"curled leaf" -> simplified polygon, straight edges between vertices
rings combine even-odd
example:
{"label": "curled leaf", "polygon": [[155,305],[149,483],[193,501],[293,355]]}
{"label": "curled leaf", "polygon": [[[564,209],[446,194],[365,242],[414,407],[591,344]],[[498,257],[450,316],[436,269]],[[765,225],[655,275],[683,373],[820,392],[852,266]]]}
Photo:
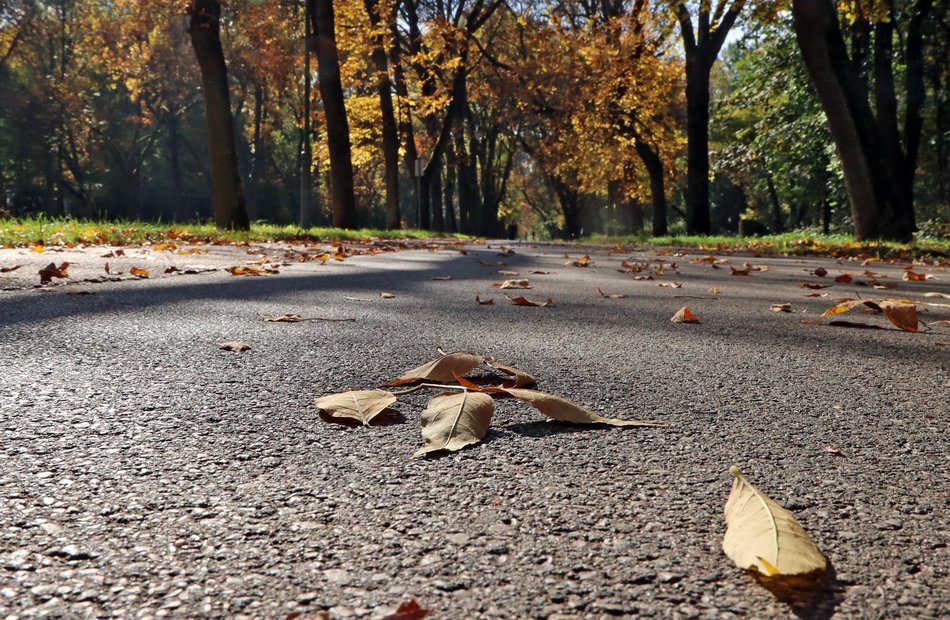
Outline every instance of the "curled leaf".
{"label": "curled leaf", "polygon": [[520,388],[536,384],[537,380],[532,376],[519,369],[501,363],[486,357],[486,364],[490,367],[513,378],[513,381],[506,382],[502,387]]}
{"label": "curled leaf", "polygon": [[68,276],[67,269],[70,263],[64,262],[58,267],[53,263],[51,263],[38,272],[41,278],[41,284],[47,284],[51,282],[53,278],[67,278]]}
{"label": "curled leaf", "polygon": [[597,290],[601,297],[612,299],[619,299],[626,298],[629,296],[625,294],[615,293],[605,293],[602,289],[598,287]]}
{"label": "curled leaf", "polygon": [[568,399],[534,390],[514,388],[497,388],[492,391],[509,395],[532,406],[545,415],[556,420],[578,424],[605,424],[613,426],[644,426],[651,427],[664,426],[663,424],[603,417]]}
{"label": "curled leaf", "polygon": [[23,266],[21,265],[12,265],[14,266],[6,267],[0,267],[0,273],[6,273],[13,272]]}
{"label": "curled leaf", "polygon": [[522,296],[517,297],[508,297],[509,301],[516,305],[522,306],[543,307],[550,307],[554,305],[553,299],[548,298],[544,301],[534,301]]}
{"label": "curled leaf", "polygon": [[469,352],[453,352],[442,356],[408,371],[383,386],[391,387],[426,381],[445,383],[454,381],[455,375],[463,376],[486,361],[486,357]]}
{"label": "curled leaf", "polygon": [[493,399],[488,394],[466,391],[460,392],[446,392],[433,397],[421,415],[422,433],[425,445],[413,454],[414,459],[436,451],[456,451],[466,446],[479,442],[487,432],[494,409]]}
{"label": "curled leaf", "polygon": [[791,304],[786,303],[782,304],[771,304],[770,309],[773,312],[784,312],[788,313],[792,311]]}
{"label": "curled leaf", "polygon": [[367,426],[377,415],[397,401],[396,396],[387,391],[379,390],[364,390],[360,391],[350,391],[342,393],[323,396],[315,400],[316,406],[321,413],[332,418],[344,418],[356,420]]}
{"label": "curled leaf", "polygon": [[[919,323],[915,304],[906,300],[886,300],[852,299],[843,301],[824,312],[819,318],[833,316],[847,312],[858,306],[864,305],[874,310],[882,312],[896,326],[904,331],[915,332],[919,331]],[[838,322],[839,327],[845,322]]]}
{"label": "curled leaf", "polygon": [[137,277],[144,279],[149,277],[149,272],[147,269],[134,266],[130,268],[129,273]]}
{"label": "curled leaf", "polygon": [[495,303],[493,298],[489,298],[484,300],[481,299],[479,295],[476,295],[475,301],[479,304],[482,305],[494,305],[494,302]]}
{"label": "curled leaf", "polygon": [[700,323],[699,319],[691,311],[688,306],[683,306],[670,320],[675,323]]}
{"label": "curled leaf", "polygon": [[805,282],[801,282],[800,287],[815,290],[819,290],[833,286],[829,284],[824,284]]}
{"label": "curled leaf", "polygon": [[383,299],[392,299],[396,297],[396,295],[388,292],[379,292],[379,297]]}
{"label": "curled leaf", "polygon": [[519,279],[517,280],[506,280],[501,283],[493,283],[491,287],[502,289],[528,289],[532,288],[527,279]]}
{"label": "curled leaf", "polygon": [[767,577],[821,573],[827,569],[827,561],[802,527],[788,511],[750,484],[741,473],[738,467],[734,465],[729,470],[736,477],[724,510],[727,528],[722,545],[724,551],[740,568],[757,571]]}

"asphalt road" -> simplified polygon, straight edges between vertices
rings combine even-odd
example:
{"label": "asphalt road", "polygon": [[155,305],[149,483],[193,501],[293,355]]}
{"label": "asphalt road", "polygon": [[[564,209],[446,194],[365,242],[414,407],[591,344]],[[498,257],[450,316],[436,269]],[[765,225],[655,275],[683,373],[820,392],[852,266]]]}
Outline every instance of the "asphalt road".
{"label": "asphalt road", "polygon": [[[950,616],[950,423],[950,327],[941,323],[914,335],[858,310],[840,317],[886,327],[877,331],[809,324],[838,297],[893,297],[944,305],[920,306],[925,322],[950,319],[950,300],[923,296],[928,291],[950,293],[950,272],[935,266],[914,267],[937,278],[922,282],[901,281],[902,265],[812,259],[732,257],[718,268],[690,261],[705,253],[592,252],[593,267],[566,266],[561,253],[584,254],[573,247],[514,245],[515,255],[500,257],[497,246],[403,252],[297,264],[265,277],[236,277],[221,271],[138,280],[60,285],[47,294],[28,289],[0,292],[0,618],[62,617],[185,618],[381,617],[412,598],[439,618],[772,617],[937,618]],[[327,393],[372,388],[436,356],[439,348],[488,354],[539,377],[539,389],[573,399],[606,416],[670,423],[666,428],[578,427],[548,422],[529,407],[499,400],[492,427],[484,442],[448,456],[410,460],[421,441],[418,419],[429,393],[402,397],[389,423],[368,428],[327,423],[317,416],[312,400]],[[733,565],[720,550],[733,463],[762,490],[791,510],[831,561],[838,580],[808,608],[790,606]],[[552,308],[515,307],[491,283],[507,279],[497,270],[515,270],[532,282],[527,297],[554,300]],[[799,285],[867,270],[899,285],[895,291],[840,283],[814,292]],[[666,263],[663,276],[643,281],[616,269],[630,259]],[[204,260],[212,265],[254,259],[244,248],[218,248]],[[260,313],[356,320],[265,324]],[[672,315],[687,303],[702,323],[671,324]],[[20,250],[1,250],[0,266],[37,259]],[[24,268],[0,281],[32,286],[36,271]],[[253,349],[237,354],[217,348],[225,340],[247,341]],[[770,269],[733,277],[744,261]],[[770,312],[772,303],[791,303],[792,313]],[[476,305],[475,294],[496,299],[494,305]],[[821,265],[829,272],[823,279],[808,273]],[[596,288],[630,297],[605,299]]]}

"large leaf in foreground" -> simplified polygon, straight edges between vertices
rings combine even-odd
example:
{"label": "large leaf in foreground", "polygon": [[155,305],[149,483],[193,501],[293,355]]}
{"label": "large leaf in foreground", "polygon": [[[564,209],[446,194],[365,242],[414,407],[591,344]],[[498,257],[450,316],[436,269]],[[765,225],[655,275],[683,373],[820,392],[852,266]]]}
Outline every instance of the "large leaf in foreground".
{"label": "large leaf in foreground", "polygon": [[757,571],[767,577],[787,575],[802,575],[824,572],[828,562],[802,527],[788,511],[750,484],[741,473],[738,467],[734,465],[729,469],[735,478],[730,496],[725,507],[727,529],[722,545],[724,551],[740,568]]}
{"label": "large leaf in foreground", "polygon": [[342,393],[323,396],[315,400],[316,407],[323,413],[332,418],[346,418],[360,421],[364,425],[368,426],[371,420],[397,400],[395,396],[389,392],[381,390],[363,390],[361,391],[350,391]]}
{"label": "large leaf in foreground", "polygon": [[408,371],[383,386],[390,387],[404,385],[418,382],[429,381],[444,383],[453,382],[455,375],[464,375],[485,362],[485,357],[469,352],[454,352],[442,356]]}
{"label": "large leaf in foreground", "polygon": [[824,312],[819,318],[839,315],[862,305],[885,314],[889,321],[903,331],[916,332],[920,329],[917,314],[916,306],[912,301],[895,299],[885,300],[861,299],[844,300]]}
{"label": "large leaf in foreground", "polygon": [[489,391],[496,393],[503,393],[529,404],[545,415],[556,420],[580,424],[605,424],[613,426],[664,426],[663,424],[603,417],[568,399],[534,390],[514,388],[494,388]]}
{"label": "large leaf in foreground", "polygon": [[464,391],[462,392],[445,392],[432,398],[421,415],[422,433],[425,445],[413,454],[414,459],[431,452],[442,451],[456,451],[466,446],[479,442],[487,432],[494,409],[492,397],[480,392]]}

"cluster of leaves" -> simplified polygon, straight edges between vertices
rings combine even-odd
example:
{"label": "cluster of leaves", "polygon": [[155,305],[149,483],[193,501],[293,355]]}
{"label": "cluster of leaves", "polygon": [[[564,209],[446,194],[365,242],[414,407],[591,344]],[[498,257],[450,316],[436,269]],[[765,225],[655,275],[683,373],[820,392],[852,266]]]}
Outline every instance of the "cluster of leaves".
{"label": "cluster of leaves", "polygon": [[[326,419],[347,419],[356,420],[367,426],[402,395],[424,388],[443,390],[431,399],[421,415],[422,434],[425,445],[414,453],[414,458],[441,451],[455,451],[480,441],[488,430],[494,411],[494,397],[510,397],[530,405],[550,419],[577,424],[603,424],[613,426],[663,426],[662,424],[604,417],[568,399],[528,388],[536,383],[536,379],[527,373],[489,357],[469,352],[456,352],[443,355],[406,372],[382,387],[413,386],[396,393],[381,389],[352,391],[316,398],[316,407]],[[482,386],[463,376],[484,365],[511,378],[498,385]]]}

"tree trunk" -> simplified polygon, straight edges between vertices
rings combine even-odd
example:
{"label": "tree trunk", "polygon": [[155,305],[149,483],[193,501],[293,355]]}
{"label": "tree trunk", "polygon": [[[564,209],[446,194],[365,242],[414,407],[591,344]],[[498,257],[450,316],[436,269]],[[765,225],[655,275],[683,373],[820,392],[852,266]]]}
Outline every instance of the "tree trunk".
{"label": "tree trunk", "polygon": [[[455,212],[454,203],[454,198],[456,182],[456,168],[451,161],[447,161],[445,168],[445,179],[443,195],[444,195],[444,205],[446,217],[446,231],[452,233],[459,232],[459,227]],[[447,155],[446,160],[450,159]]]}
{"label": "tree trunk", "polygon": [[665,191],[665,180],[663,163],[658,154],[651,146],[642,140],[636,139],[636,151],[648,173],[650,181],[652,208],[652,233],[654,237],[666,235],[668,231],[667,206]]}
{"label": "tree trunk", "polygon": [[559,201],[565,222],[564,233],[564,237],[568,239],[574,239],[579,237],[581,233],[580,207],[579,194],[556,176],[551,176],[550,180],[557,196]]}
{"label": "tree trunk", "polygon": [[[385,47],[385,40],[381,33],[374,36],[374,48],[371,55],[377,74],[377,91],[379,96],[382,119],[382,125],[384,172],[386,192],[385,203],[386,229],[391,230],[400,228],[399,181],[398,159],[399,143],[394,107],[392,97],[392,82],[390,78],[388,58]],[[382,18],[379,12],[379,0],[364,0],[364,5],[372,25],[378,34]]]}
{"label": "tree trunk", "polygon": [[769,170],[764,170],[768,192],[772,209],[772,233],[780,233],[784,232],[784,225],[783,216],[779,199],[772,174]]}
{"label": "tree trunk", "polygon": [[708,234],[710,230],[709,177],[709,138],[710,72],[711,64],[702,52],[696,51],[686,60],[687,88],[687,178],[686,203],[686,226],[688,234]]}
{"label": "tree trunk", "polygon": [[340,73],[339,56],[336,42],[333,0],[307,0],[311,8],[312,27],[316,35],[316,54],[318,65],[318,85],[324,108],[327,128],[327,139],[330,163],[331,199],[333,226],[341,228],[355,228],[357,224],[353,169],[347,116]]}
{"label": "tree trunk", "polygon": [[200,69],[205,103],[211,165],[212,197],[215,224],[219,227],[246,230],[250,228],[238,168],[234,122],[231,109],[226,65],[220,39],[220,26],[221,4],[219,0],[191,0],[189,33]]}

